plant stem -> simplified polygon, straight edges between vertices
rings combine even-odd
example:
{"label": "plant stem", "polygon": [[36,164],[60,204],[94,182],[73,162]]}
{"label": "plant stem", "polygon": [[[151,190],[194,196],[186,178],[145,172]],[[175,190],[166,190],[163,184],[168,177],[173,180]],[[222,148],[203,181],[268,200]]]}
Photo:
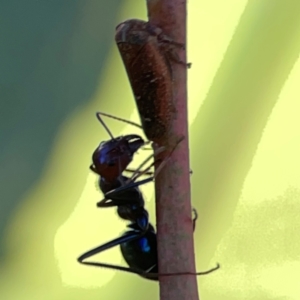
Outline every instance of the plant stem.
{"label": "plant stem", "polygon": [[[172,61],[173,90],[174,94],[173,100],[175,109],[173,116],[171,128],[167,135],[165,145],[173,145],[183,137],[185,138],[180,142],[164,167],[155,180],[156,207],[158,248],[158,264],[160,273],[180,273],[184,272],[195,273],[195,263],[192,221],[191,214],[189,160],[187,110],[186,68],[181,64]],[[148,15],[150,23],[161,28],[163,32],[177,42],[186,44],[186,1],[180,0],[147,0]],[[199,299],[198,293],[196,275],[175,275],[173,276],[160,276],[159,280],[160,284],[160,299],[167,300],[181,300],[186,299],[191,300],[195,300]],[[186,61],[186,53],[182,50],[178,50],[178,55],[182,61]],[[163,159],[170,155],[170,149],[158,157]]]}

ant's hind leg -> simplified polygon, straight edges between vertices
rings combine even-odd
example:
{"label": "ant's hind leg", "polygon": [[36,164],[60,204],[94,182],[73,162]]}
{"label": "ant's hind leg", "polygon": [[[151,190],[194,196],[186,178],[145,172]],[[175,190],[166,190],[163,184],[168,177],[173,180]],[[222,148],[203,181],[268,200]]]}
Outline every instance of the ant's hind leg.
{"label": "ant's hind leg", "polygon": [[109,264],[104,263],[96,262],[85,261],[86,259],[95,255],[99,253],[124,243],[129,242],[140,237],[140,236],[144,234],[143,232],[141,233],[128,232],[127,234],[122,236],[102,245],[95,248],[81,255],[77,260],[78,262],[82,264],[87,265],[98,267],[103,267],[111,269],[123,271],[140,275],[142,274],[139,270],[132,268],[125,267]]}

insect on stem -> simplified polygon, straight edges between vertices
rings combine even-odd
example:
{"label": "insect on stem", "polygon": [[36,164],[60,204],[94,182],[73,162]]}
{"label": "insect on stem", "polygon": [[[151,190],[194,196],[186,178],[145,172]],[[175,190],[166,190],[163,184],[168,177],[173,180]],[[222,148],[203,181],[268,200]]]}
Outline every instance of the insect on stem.
{"label": "insect on stem", "polygon": [[163,33],[161,29],[148,22],[136,19],[132,19],[119,24],[116,29],[115,39],[127,73],[135,99],[144,132],[147,138],[160,146],[168,146],[169,141],[166,137],[168,136],[172,120],[177,112],[175,105],[174,107],[172,61],[181,64],[185,67],[189,65],[180,60],[176,51],[183,48],[184,44],[174,41]]}

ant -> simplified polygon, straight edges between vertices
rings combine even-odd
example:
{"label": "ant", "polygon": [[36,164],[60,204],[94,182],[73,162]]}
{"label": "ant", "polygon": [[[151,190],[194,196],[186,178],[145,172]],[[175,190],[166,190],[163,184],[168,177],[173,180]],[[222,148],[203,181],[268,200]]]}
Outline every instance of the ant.
{"label": "ant", "polygon": [[[153,280],[158,280],[158,275],[180,275],[179,273],[173,274],[158,274],[157,255],[157,245],[156,234],[153,226],[149,222],[148,212],[144,207],[145,202],[142,194],[138,187],[139,185],[153,180],[155,176],[139,182],[133,182],[139,176],[145,173],[151,166],[141,173],[137,169],[130,180],[132,183],[128,183],[128,177],[123,176],[122,173],[131,161],[134,153],[145,143],[139,136],[133,135],[122,137],[114,138],[102,120],[98,112],[97,117],[109,133],[112,139],[106,142],[102,142],[93,155],[93,163],[90,168],[100,176],[99,185],[106,198],[97,203],[97,207],[108,207],[117,206],[118,215],[122,218],[131,222],[127,227],[128,229],[122,236],[100,246],[85,253],[78,258],[78,262],[87,265],[105,267],[137,274],[145,278]],[[123,267],[109,264],[94,262],[86,262],[85,259],[118,245],[120,245],[122,255],[129,267]],[[207,274],[219,268],[219,264],[215,268],[202,273],[198,273],[195,275]],[[195,223],[198,215],[194,209],[195,216],[193,220],[193,228],[195,228]],[[151,157],[151,156],[138,168],[140,169]],[[130,143],[129,142],[133,136],[134,141]],[[191,274],[189,273],[180,273],[183,274]],[[104,149],[107,145],[108,149]]]}

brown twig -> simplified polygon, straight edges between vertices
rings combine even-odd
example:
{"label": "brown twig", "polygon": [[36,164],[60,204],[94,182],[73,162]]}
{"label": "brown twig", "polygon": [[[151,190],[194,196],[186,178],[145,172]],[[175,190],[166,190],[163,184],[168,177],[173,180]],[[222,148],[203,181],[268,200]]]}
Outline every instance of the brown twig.
{"label": "brown twig", "polygon": [[[189,159],[188,140],[187,113],[186,69],[183,65],[173,62],[172,67],[173,89],[173,101],[175,109],[171,122],[171,127],[166,137],[165,145],[174,145],[174,143],[184,137],[168,161],[155,180],[156,206],[158,241],[159,273],[195,273],[194,247],[193,240],[193,228],[191,214],[190,189]],[[178,43],[186,44],[186,1],[180,0],[147,0],[148,15],[150,24],[160,27],[164,33]],[[176,275],[172,276],[160,276],[159,280],[160,284],[160,299],[167,300],[185,299],[194,300],[199,299],[198,294],[196,276],[192,275]],[[178,49],[178,54],[181,61],[186,61],[186,55],[184,50]],[[164,159],[169,155],[170,151],[166,151],[159,156],[160,159]]]}

